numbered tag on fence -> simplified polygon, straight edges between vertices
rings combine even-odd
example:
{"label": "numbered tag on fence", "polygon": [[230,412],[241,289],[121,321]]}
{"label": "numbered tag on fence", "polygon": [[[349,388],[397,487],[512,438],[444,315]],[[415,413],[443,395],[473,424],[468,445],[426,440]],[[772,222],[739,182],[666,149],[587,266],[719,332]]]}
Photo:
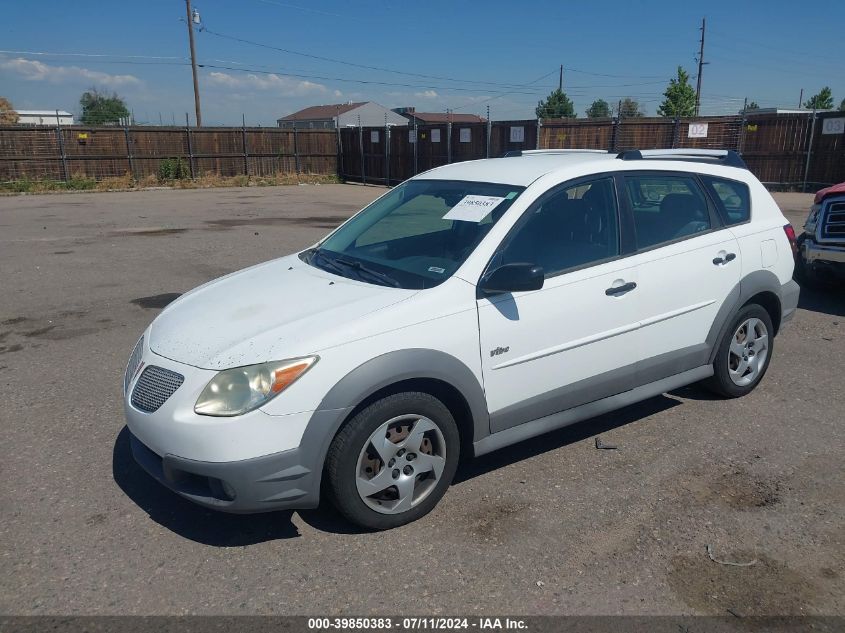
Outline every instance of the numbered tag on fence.
{"label": "numbered tag on fence", "polygon": [[688,138],[706,138],[708,135],[708,123],[690,123],[688,129]]}
{"label": "numbered tag on fence", "polygon": [[827,118],[823,120],[822,129],[822,134],[829,135],[842,134],[845,130],[845,118]]}

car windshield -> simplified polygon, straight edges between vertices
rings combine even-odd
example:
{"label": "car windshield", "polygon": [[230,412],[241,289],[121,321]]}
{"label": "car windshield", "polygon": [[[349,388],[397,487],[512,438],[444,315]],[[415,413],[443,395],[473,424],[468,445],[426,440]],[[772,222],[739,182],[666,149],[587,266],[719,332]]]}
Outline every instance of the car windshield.
{"label": "car windshield", "polygon": [[421,289],[436,286],[452,275],[491,228],[523,191],[523,187],[489,183],[422,179],[409,181],[395,188],[352,218],[317,247],[302,254],[302,259],[311,265],[335,274],[376,284],[413,289]]}

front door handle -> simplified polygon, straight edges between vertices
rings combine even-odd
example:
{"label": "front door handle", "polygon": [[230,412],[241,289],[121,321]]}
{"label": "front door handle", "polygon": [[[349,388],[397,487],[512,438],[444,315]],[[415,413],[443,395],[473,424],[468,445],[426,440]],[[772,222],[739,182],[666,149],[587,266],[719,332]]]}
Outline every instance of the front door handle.
{"label": "front door handle", "polygon": [[732,261],[736,258],[736,254],[732,253],[728,253],[723,257],[717,257],[712,260],[714,265],[721,265],[726,264]]}
{"label": "front door handle", "polygon": [[638,285],[634,282],[630,282],[617,286],[613,286],[605,290],[606,295],[611,296],[623,294],[635,289]]}

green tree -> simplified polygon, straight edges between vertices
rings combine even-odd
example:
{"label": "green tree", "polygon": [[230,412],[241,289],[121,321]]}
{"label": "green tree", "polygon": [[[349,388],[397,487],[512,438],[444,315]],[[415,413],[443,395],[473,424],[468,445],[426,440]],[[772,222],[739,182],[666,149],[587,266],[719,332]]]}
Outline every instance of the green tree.
{"label": "green tree", "polygon": [[668,117],[690,117],[694,115],[695,111],[695,91],[689,83],[689,74],[680,66],[677,67],[677,76],[671,79],[664,93],[664,100],[658,108],[657,112],[659,116]]}
{"label": "green tree", "polygon": [[743,114],[750,111],[760,109],[760,107],[757,103],[756,101],[752,101],[746,104],[744,108],[744,109],[739,111],[739,114]]}
{"label": "green tree", "polygon": [[4,97],[0,97],[0,124],[13,124],[17,123],[19,119],[19,115],[14,109],[12,103]]}
{"label": "green tree", "polygon": [[845,99],[844,97],[840,104],[839,109],[841,111],[845,111]]}
{"label": "green tree", "polygon": [[588,118],[606,118],[611,116],[610,107],[606,101],[602,99],[596,99],[585,112]]}
{"label": "green tree", "polygon": [[114,92],[110,95],[99,92],[95,87],[81,95],[80,104],[82,109],[81,122],[87,125],[99,125],[119,122],[121,118],[129,117],[130,113],[123,99]]}
{"label": "green tree", "polygon": [[539,101],[535,111],[538,118],[575,118],[575,112],[573,103],[562,90],[556,89],[543,101]]}
{"label": "green tree", "polygon": [[813,96],[804,103],[805,108],[820,110],[824,110],[833,109],[834,103],[831,90],[827,85],[820,90],[820,92]]}
{"label": "green tree", "polygon": [[639,118],[644,116],[644,113],[641,108],[639,103],[635,100],[629,97],[625,97],[619,104],[619,117],[623,119],[626,118]]}

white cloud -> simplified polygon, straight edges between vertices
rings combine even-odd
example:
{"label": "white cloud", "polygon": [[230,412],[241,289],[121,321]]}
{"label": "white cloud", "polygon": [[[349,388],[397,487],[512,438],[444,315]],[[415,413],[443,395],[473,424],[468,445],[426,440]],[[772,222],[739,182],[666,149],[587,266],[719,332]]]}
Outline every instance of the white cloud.
{"label": "white cloud", "polygon": [[414,93],[414,96],[421,99],[436,99],[440,96],[435,90],[426,90],[422,92],[418,92]]}
{"label": "white cloud", "polygon": [[0,60],[0,69],[14,73],[29,81],[45,81],[51,83],[64,83],[73,81],[84,80],[99,85],[112,87],[141,84],[141,80],[133,75],[126,74],[122,75],[111,74],[76,66],[59,66],[51,65],[38,61],[21,58]]}
{"label": "white cloud", "polygon": [[[231,89],[251,89],[265,91],[272,91],[282,93],[287,96],[304,96],[314,94],[324,94],[329,91],[324,85],[304,80],[299,80],[274,74],[270,74],[258,76],[254,74],[236,75],[220,72],[210,72],[209,77],[210,84]],[[334,95],[339,95],[337,90]]]}

